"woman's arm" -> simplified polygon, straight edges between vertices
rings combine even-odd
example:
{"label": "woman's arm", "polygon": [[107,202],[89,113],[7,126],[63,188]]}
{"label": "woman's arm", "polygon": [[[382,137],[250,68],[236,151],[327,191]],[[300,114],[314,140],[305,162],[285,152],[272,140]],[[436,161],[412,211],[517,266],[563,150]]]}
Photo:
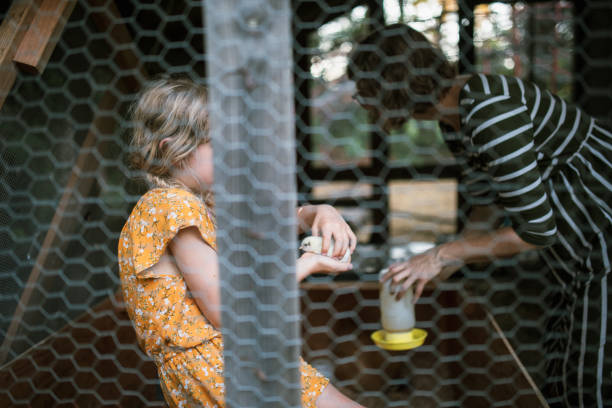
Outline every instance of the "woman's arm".
{"label": "woman's arm", "polygon": [[537,247],[522,240],[511,227],[506,227],[490,232],[476,232],[457,240],[440,245],[422,254],[417,255],[404,262],[392,265],[382,280],[392,279],[394,284],[401,285],[397,295],[399,299],[416,282],[414,301],[416,302],[421,295],[426,284],[433,279],[443,280],[449,277],[463,265],[477,262],[490,261],[494,259],[512,256],[524,251],[537,248]]}
{"label": "woman's arm", "polygon": [[538,247],[522,240],[514,230],[510,227],[504,227],[493,231],[483,232],[475,231],[468,235],[455,241],[448,242],[437,247],[437,256],[444,265],[453,264],[468,264],[478,262],[488,262],[500,258],[510,257],[524,251],[537,248]]}
{"label": "woman's arm", "polygon": [[493,204],[489,205],[481,205],[472,207],[464,228],[461,234],[464,238],[475,234],[479,234],[485,232],[493,231],[499,228],[503,220],[504,215],[503,208],[498,205]]}
{"label": "woman's arm", "polygon": [[[511,98],[507,95],[491,104],[491,95],[482,96],[480,92],[475,92],[472,98],[464,98],[465,120],[462,130],[471,139],[471,148],[476,155],[475,171],[488,174],[482,183],[488,184],[488,190],[495,195],[495,203],[502,207],[516,233],[525,241],[538,246],[547,246],[554,243],[557,231],[555,218],[548,194],[548,187],[543,180],[537,158],[537,150],[534,144],[536,131],[527,107],[516,98]],[[480,75],[483,83],[494,81],[504,89],[508,87],[507,80],[503,77]],[[478,198],[478,189],[472,193]],[[477,188],[479,183],[473,183]]]}
{"label": "woman's arm", "polygon": [[[470,139],[472,152],[476,154],[472,180],[468,187],[474,199],[478,199],[485,193],[495,193],[494,202],[501,207],[513,227],[505,227],[488,232],[481,229],[482,225],[466,234],[459,240],[442,245],[402,263],[391,266],[387,278],[401,284],[401,293],[405,292],[413,283],[418,282],[415,293],[415,299],[421,295],[424,285],[433,278],[446,278],[464,264],[511,256],[523,251],[552,244],[556,240],[557,229],[553,210],[550,204],[546,185],[542,180],[537,159],[537,151],[534,144],[535,130],[527,107],[519,99],[509,97],[507,78],[480,75],[471,91],[470,98],[462,98],[460,103],[465,112],[462,130]],[[500,81],[500,87],[505,90],[503,97],[492,99],[489,90],[494,88],[488,85],[489,80]],[[473,214],[477,218],[483,214]],[[479,172],[487,177],[480,177]]]}

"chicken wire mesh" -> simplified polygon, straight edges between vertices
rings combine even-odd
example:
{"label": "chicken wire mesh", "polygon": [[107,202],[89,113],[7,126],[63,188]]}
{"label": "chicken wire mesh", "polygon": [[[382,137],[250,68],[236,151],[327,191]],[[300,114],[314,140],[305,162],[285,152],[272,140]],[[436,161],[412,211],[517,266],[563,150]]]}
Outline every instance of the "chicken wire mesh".
{"label": "chicken wire mesh", "polygon": [[[555,312],[548,304],[562,293],[537,252],[467,267],[427,291],[416,306],[417,326],[428,331],[426,344],[416,349],[401,352],[384,350],[374,345],[369,334],[381,328],[378,294],[378,271],[409,254],[415,243],[449,242],[461,232],[473,203],[466,192],[459,167],[436,122],[410,120],[388,136],[353,99],[356,84],[347,78],[346,67],[358,40],[387,24],[403,22],[424,33],[462,71],[512,75],[537,84],[569,100],[609,126],[612,106],[608,23],[611,11],[608,1],[555,1],[487,2],[454,0],[318,1],[295,0],[291,3],[297,200],[301,203],[328,203],[338,208],[360,238],[353,260],[354,270],[335,277],[313,276],[300,284],[302,356],[343,392],[367,407],[450,406],[546,406],[539,395],[547,383],[546,342],[552,339],[547,323]],[[165,406],[154,364],[139,347],[120,295],[116,252],[119,234],[129,212],[146,187],[135,180],[125,158],[130,128],[126,111],[147,79],[159,74],[182,74],[200,82],[208,79],[206,45],[223,39],[207,38],[201,1],[129,1],[79,0],[56,35],[58,41],[41,73],[19,72],[1,108],[0,299],[4,313],[0,319],[2,369],[1,406]],[[3,32],[19,23],[13,8],[41,2],[12,0],[0,6]],[[235,6],[245,14],[260,4],[246,1]],[[597,365],[589,361],[586,373],[593,376]],[[272,307],[283,311],[283,301]]]}

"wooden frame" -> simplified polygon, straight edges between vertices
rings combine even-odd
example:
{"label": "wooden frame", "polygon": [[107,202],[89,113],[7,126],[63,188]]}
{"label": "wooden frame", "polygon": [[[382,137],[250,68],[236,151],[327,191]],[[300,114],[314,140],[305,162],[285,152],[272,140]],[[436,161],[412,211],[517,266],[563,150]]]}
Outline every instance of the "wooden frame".
{"label": "wooden frame", "polygon": [[14,0],[9,10],[4,18],[0,27],[0,108],[1,110],[6,97],[12,88],[17,76],[17,68],[13,62],[13,58],[17,51],[20,43],[27,31],[28,27],[34,16],[40,0]]}
{"label": "wooden frame", "polygon": [[[5,336],[0,348],[0,365],[5,361],[10,351],[11,346],[17,334],[23,317],[30,302],[33,291],[44,269],[48,256],[57,243],[62,244],[58,231],[72,231],[79,227],[75,220],[65,217],[65,212],[69,206],[77,211],[82,207],[82,202],[75,197],[75,192],[86,193],[92,190],[94,178],[82,178],[83,169],[91,162],[92,149],[95,145],[99,134],[110,134],[114,129],[114,121],[108,121],[108,113],[116,106],[117,98],[111,89],[103,95],[96,110],[100,114],[93,119],[91,128],[82,144],[69,178],[43,241],[32,270],[25,285]],[[125,49],[118,52],[117,63],[129,69],[136,67],[141,76],[146,77],[143,68],[132,50]],[[134,93],[139,89],[140,85],[137,79],[132,77],[124,77],[122,81],[117,82],[118,91],[123,94]],[[116,42],[129,44],[132,40],[127,27],[122,25],[114,27],[112,34]],[[108,19],[102,17],[107,14],[95,14],[95,21],[100,30],[106,30],[110,27]],[[113,1],[106,5],[110,14],[119,17],[119,12]],[[87,0],[95,7],[106,3],[102,0]]]}
{"label": "wooden frame", "polygon": [[[210,132],[214,151],[215,179],[215,210],[217,223],[225,227],[216,235],[222,305],[225,403],[227,407],[264,406],[273,398],[278,406],[300,406],[299,357],[297,284],[290,274],[295,272],[296,252],[295,144],[293,118],[290,12],[289,3],[267,0],[246,3],[239,0],[227,0],[205,10],[205,26],[209,92]],[[279,305],[274,308],[257,305]],[[245,390],[258,389],[257,394]]]}
{"label": "wooden frame", "polygon": [[23,70],[29,72],[38,74],[42,73],[62,33],[66,23],[76,4],[76,0],[43,0],[34,17],[27,32],[23,38],[13,60]]}

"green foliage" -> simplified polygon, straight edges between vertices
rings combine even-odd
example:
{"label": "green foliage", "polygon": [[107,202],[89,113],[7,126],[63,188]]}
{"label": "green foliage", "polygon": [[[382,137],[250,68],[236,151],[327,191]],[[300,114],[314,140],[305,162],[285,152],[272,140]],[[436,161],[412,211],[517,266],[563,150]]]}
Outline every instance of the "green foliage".
{"label": "green foliage", "polygon": [[434,121],[419,121],[411,119],[407,121],[403,128],[391,134],[388,139],[390,146],[390,158],[391,162],[401,162],[406,165],[415,166],[430,165],[438,163],[445,158],[451,158],[452,156],[443,139],[438,123]]}

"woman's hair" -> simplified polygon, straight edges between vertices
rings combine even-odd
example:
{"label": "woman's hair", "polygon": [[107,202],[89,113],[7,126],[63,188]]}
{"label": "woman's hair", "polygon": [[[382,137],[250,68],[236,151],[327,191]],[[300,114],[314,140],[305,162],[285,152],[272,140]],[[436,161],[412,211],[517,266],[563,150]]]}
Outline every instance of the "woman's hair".
{"label": "woman's hair", "polygon": [[[150,187],[166,187],[177,186],[179,183],[171,177],[171,169],[184,166],[186,160],[201,144],[209,142],[208,111],[206,104],[207,96],[206,88],[187,79],[174,79],[166,77],[156,80],[145,86],[136,102],[131,107],[131,116],[133,131],[130,146],[131,153],[130,160],[133,167],[143,172]],[[163,139],[168,140],[160,145]]]}
{"label": "woman's hair", "polygon": [[386,26],[370,34],[359,42],[350,57],[347,72],[349,79],[355,81],[358,95],[369,110],[374,121],[382,117],[384,130],[389,130],[403,124],[411,113],[423,113],[436,104],[450,88],[456,73],[456,67],[448,61],[442,52],[431,44],[423,34],[404,24],[400,23]]}

